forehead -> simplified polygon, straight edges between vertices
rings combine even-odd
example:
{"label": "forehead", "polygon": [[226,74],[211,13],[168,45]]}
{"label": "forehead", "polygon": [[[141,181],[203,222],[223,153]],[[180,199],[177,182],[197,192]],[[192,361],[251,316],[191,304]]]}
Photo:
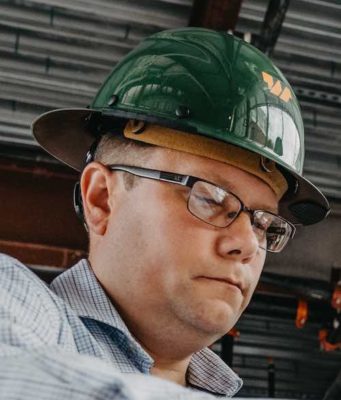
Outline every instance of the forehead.
{"label": "forehead", "polygon": [[180,173],[186,175],[192,175],[207,180],[231,191],[237,195],[248,207],[264,209],[275,212],[278,210],[278,202],[275,194],[269,185],[256,176],[237,167],[215,160],[175,150],[161,148],[157,147],[148,161],[148,167],[163,170]]}

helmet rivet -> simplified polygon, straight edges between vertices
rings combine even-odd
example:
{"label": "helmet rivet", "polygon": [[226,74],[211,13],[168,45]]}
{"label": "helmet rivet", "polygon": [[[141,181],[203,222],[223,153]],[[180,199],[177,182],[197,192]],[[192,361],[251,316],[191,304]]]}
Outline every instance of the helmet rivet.
{"label": "helmet rivet", "polygon": [[113,97],[112,95],[107,104],[109,106],[115,105],[114,104],[118,101],[118,97],[117,95],[113,95]]}
{"label": "helmet rivet", "polygon": [[275,168],[273,161],[263,156],[262,155],[260,161],[263,171],[264,171],[269,173],[274,172]]}
{"label": "helmet rivet", "polygon": [[183,105],[179,105],[181,106],[178,106],[175,112],[176,116],[179,118],[185,118],[189,117],[190,113],[190,111],[188,107]]}
{"label": "helmet rivet", "polygon": [[143,121],[133,120],[132,123],[133,127],[132,125],[131,131],[135,134],[141,134],[145,129],[145,122]]}

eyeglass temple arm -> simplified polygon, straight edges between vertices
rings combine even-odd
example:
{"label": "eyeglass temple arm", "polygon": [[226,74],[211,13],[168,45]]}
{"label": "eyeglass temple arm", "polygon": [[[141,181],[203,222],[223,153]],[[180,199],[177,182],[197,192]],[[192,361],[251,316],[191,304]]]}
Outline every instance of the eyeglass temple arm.
{"label": "eyeglass temple arm", "polygon": [[183,175],[169,172],[150,169],[121,165],[108,165],[107,167],[111,170],[118,170],[130,173],[140,177],[157,180],[173,183],[176,183],[185,186],[187,183],[190,177],[186,175]]}

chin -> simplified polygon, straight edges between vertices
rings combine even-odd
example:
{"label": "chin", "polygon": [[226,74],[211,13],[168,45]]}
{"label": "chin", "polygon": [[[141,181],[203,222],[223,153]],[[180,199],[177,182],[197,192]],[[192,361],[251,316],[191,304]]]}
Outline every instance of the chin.
{"label": "chin", "polygon": [[217,338],[222,336],[231,330],[238,320],[241,314],[240,309],[236,310],[232,305],[220,300],[210,300],[203,303],[189,314],[187,316],[187,321],[196,329],[202,333]]}

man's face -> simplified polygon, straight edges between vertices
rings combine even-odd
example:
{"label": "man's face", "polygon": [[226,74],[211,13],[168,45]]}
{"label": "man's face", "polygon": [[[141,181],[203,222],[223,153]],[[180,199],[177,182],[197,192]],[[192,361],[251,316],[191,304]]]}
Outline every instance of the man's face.
{"label": "man's face", "polygon": [[[187,210],[187,200],[190,189],[179,185],[140,178],[131,190],[113,190],[110,194],[111,211],[107,228],[98,252],[101,261],[98,268],[94,265],[95,272],[108,293],[126,318],[131,321],[138,320],[142,316],[157,319],[161,325],[176,326],[183,330],[192,331],[215,340],[232,328],[249,302],[263,268],[266,252],[260,249],[251,225],[249,214],[243,212],[231,225],[225,228],[217,228],[198,219]],[[278,201],[269,186],[256,177],[235,167],[210,159],[170,150],[157,149],[143,167],[197,176],[233,191],[249,208],[276,211]],[[113,180],[121,181],[123,172],[111,172]]]}

